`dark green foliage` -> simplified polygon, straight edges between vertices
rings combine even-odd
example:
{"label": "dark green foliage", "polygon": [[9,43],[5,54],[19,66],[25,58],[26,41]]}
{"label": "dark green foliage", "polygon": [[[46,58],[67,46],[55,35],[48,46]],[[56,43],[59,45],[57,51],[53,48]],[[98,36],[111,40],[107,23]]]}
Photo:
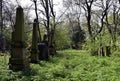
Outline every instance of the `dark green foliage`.
{"label": "dark green foliage", "polygon": [[80,23],[76,21],[73,21],[71,28],[70,35],[71,33],[72,46],[74,49],[79,49],[77,48],[81,49],[82,47],[82,45],[85,41],[86,37],[86,33],[82,28],[80,25]]}
{"label": "dark green foliage", "polygon": [[5,36],[6,46],[6,50],[9,51],[11,47],[10,44],[11,46],[11,30],[6,28],[6,29],[3,30],[3,35]]}
{"label": "dark green foliage", "polygon": [[79,43],[77,42],[84,43],[85,41],[85,37],[86,39],[85,34],[86,33],[82,30],[77,30],[73,33],[72,37],[72,41],[75,43]]}
{"label": "dark green foliage", "polygon": [[[85,42],[85,37],[86,39],[85,34],[86,33],[82,30],[76,30],[72,35],[72,41],[73,43],[72,48],[78,49],[79,47],[81,49],[82,44]],[[80,45],[79,46],[79,44],[80,44]]]}
{"label": "dark green foliage", "polygon": [[56,27],[55,38],[55,43],[56,49],[61,50],[62,49],[66,49],[70,48],[71,41],[69,36],[68,31],[69,30],[68,27],[64,26],[65,25],[60,25],[60,27],[59,25],[57,29]]}

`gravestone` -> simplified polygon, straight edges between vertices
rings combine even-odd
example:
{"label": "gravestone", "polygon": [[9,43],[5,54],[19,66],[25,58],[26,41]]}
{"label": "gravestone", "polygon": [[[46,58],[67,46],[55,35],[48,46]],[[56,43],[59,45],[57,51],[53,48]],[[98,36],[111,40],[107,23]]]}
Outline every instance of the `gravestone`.
{"label": "gravestone", "polygon": [[39,54],[39,59],[42,60],[49,60],[48,51],[48,47],[46,43],[44,42],[42,42],[38,44]]}
{"label": "gravestone", "polygon": [[33,25],[33,28],[32,41],[31,54],[31,63],[37,63],[39,61],[38,50],[38,30],[37,26],[38,28],[38,24],[35,18]]}
{"label": "gravestone", "polygon": [[46,39],[47,39],[47,35],[44,35],[43,40],[43,41],[38,44],[39,54],[39,59],[42,60],[47,60],[45,61],[49,60],[48,49],[48,43]]}
{"label": "gravestone", "polygon": [[9,69],[13,70],[14,71],[25,70],[29,70],[29,61],[28,57],[26,53],[26,48],[25,39],[24,35],[25,37],[24,26],[24,16],[23,9],[19,6],[17,9],[16,16],[16,20],[13,32],[12,33],[12,38],[11,43],[12,41],[11,48],[11,56],[9,60]]}

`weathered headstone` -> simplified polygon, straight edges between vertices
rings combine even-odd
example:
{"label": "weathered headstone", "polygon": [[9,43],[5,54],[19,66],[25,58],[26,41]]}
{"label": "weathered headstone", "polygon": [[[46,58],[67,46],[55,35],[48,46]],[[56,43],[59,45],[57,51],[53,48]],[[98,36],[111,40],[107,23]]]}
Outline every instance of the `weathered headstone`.
{"label": "weathered headstone", "polygon": [[47,36],[46,38],[46,34],[45,36],[44,34],[43,41],[38,44],[39,54],[39,59],[42,60],[49,60],[48,49],[48,42],[46,40]]}
{"label": "weathered headstone", "polygon": [[39,61],[38,50],[38,30],[37,26],[38,28],[38,24],[35,18],[33,25],[33,28],[32,41],[31,54],[31,62],[33,63],[37,63]]}
{"label": "weathered headstone", "polygon": [[44,42],[40,43],[39,43],[38,47],[39,51],[39,59],[42,60],[49,60],[48,51],[48,47],[46,43]]}
{"label": "weathered headstone", "polygon": [[12,41],[11,48],[11,56],[9,60],[9,69],[14,70],[12,71],[27,70],[29,69],[29,60],[27,55],[26,52],[25,38],[24,35],[25,37],[24,26],[24,16],[23,9],[19,6],[17,9],[16,16],[16,20],[14,28],[14,31],[12,33],[12,39],[11,43]]}

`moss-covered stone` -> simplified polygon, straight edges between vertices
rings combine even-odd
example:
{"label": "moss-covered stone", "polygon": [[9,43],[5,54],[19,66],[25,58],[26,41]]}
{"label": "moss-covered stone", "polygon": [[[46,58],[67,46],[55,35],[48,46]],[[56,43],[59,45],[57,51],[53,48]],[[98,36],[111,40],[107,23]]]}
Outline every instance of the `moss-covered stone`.
{"label": "moss-covered stone", "polygon": [[25,39],[24,35],[25,37],[24,26],[24,15],[22,7],[19,6],[17,9],[16,16],[16,20],[13,32],[12,33],[12,39],[11,48],[12,46],[11,51],[11,58],[9,60],[9,65],[10,63],[9,68],[14,71],[21,70],[29,69],[29,61],[28,57],[26,53]]}
{"label": "moss-covered stone", "polygon": [[39,58],[38,53],[38,27],[37,29],[38,25],[38,22],[37,24],[36,20],[35,18],[33,25],[33,28],[32,41],[31,54],[31,61],[32,63],[36,63],[40,60],[39,59],[38,56]]}

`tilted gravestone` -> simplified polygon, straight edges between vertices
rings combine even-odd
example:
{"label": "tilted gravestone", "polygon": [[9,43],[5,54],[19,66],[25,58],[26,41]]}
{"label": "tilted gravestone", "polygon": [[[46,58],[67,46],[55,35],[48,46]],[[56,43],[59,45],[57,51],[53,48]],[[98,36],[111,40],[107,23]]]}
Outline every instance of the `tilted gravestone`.
{"label": "tilted gravestone", "polygon": [[9,69],[14,70],[12,71],[24,70],[28,70],[29,68],[29,61],[28,57],[26,53],[26,48],[25,39],[24,35],[25,37],[24,26],[24,16],[23,9],[19,6],[17,9],[16,16],[16,20],[13,32],[12,33],[12,39],[11,43],[12,41],[11,48],[11,56],[9,60]]}
{"label": "tilted gravestone", "polygon": [[31,54],[31,63],[37,63],[39,61],[38,50],[38,24],[35,18],[33,25],[33,28],[32,41]]}

